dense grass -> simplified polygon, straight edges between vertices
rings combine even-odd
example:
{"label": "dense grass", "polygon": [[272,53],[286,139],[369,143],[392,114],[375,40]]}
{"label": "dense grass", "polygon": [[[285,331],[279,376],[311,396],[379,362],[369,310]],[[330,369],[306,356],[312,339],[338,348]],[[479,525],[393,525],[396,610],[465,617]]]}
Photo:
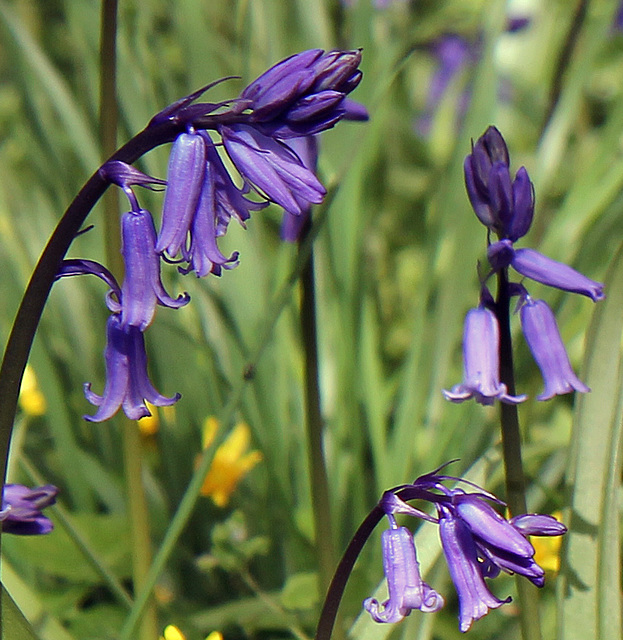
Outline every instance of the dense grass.
{"label": "dense grass", "polygon": [[[513,170],[525,164],[536,186],[535,226],[523,242],[613,285],[597,314],[591,301],[534,285],[529,290],[552,305],[573,363],[594,390],[575,405],[572,395],[536,403],[543,382],[516,325],[517,388],[531,397],[520,409],[530,511],[568,510],[564,521],[572,527],[564,576],[550,576],[542,595],[544,638],[620,638],[619,568],[620,406],[621,267],[616,259],[621,237],[623,92],[623,35],[612,27],[617,1],[594,0],[583,15],[576,2],[536,0],[522,5],[532,22],[519,33],[505,33],[507,13],[521,8],[482,0],[396,0],[383,10],[364,0],[345,6],[336,0],[151,0],[120,3],[118,39],[119,144],[135,134],[164,106],[221,76],[242,76],[212,89],[210,100],[225,100],[278,59],[305,48],[363,48],[364,81],[352,96],[370,109],[370,123],[341,123],[321,139],[320,175],[331,195],[317,213],[321,227],[314,245],[321,395],[334,547],[340,552],[383,491],[458,457],[451,473],[469,472],[489,490],[504,495],[496,411],[473,404],[448,405],[440,391],[460,381],[463,315],[478,302],[477,260],[485,260],[486,233],[472,212],[463,187],[462,164],[473,140],[494,123],[507,138]],[[159,548],[193,473],[206,417],[219,416],[227,429],[246,421],[263,460],[244,479],[225,508],[202,496],[171,550],[155,590],[159,630],[174,622],[193,640],[220,629],[227,640],[312,635],[321,603],[315,588],[316,560],[306,440],[297,248],[279,241],[280,210],[272,207],[253,216],[246,230],[231,228],[223,251],[240,250],[240,266],[219,279],[182,277],[171,267],[165,275],[170,291],[191,293],[192,305],[178,311],[160,310],[146,337],[153,381],[165,394],[183,393],[174,411],[160,411],[158,432],[143,436],[144,478],[153,551]],[[92,411],[82,394],[83,381],[102,389],[105,310],[103,285],[88,278],[55,284],[30,360],[48,407],[42,416],[20,411],[14,430],[9,475],[11,481],[56,484],[61,490],[55,532],[44,538],[3,537],[3,582],[42,640],[119,638],[133,590],[129,529],[120,420],[90,425],[81,416]],[[0,1],[0,331],[4,340],[33,266],[58,218],[101,160],[97,139],[99,4],[91,0]],[[355,568],[344,602],[340,631],[360,640],[394,635],[412,639],[459,637],[453,593],[433,526],[417,531],[418,554],[429,581],[449,599],[443,612],[429,616],[416,612],[399,626],[378,626],[360,614],[362,600],[373,593],[383,576],[378,538],[372,539]],[[444,33],[457,33],[473,44],[479,54],[451,81],[424,137],[417,130],[437,63],[428,45]],[[510,604],[476,623],[470,633],[477,638],[519,638],[516,610]],[[105,261],[103,212],[97,207],[89,220],[96,227],[75,240],[69,255]],[[167,149],[157,149],[138,164],[152,175],[166,176]],[[163,194],[145,192],[139,198],[158,217]],[[493,589],[502,597],[516,592],[513,580],[499,579]]]}

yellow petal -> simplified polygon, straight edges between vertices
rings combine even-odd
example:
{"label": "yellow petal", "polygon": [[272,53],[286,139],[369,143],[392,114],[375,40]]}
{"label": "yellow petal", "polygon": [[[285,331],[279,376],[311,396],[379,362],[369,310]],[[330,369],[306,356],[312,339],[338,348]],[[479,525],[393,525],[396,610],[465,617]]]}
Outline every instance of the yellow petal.
{"label": "yellow petal", "polygon": [[147,407],[151,413],[151,416],[147,416],[138,420],[138,425],[141,435],[147,437],[153,436],[158,432],[160,424],[158,413],[158,409],[150,403],[146,402]]}
{"label": "yellow petal", "polygon": [[223,635],[221,632],[217,631],[212,631],[206,638],[206,640],[224,640]]}
{"label": "yellow petal", "polygon": [[38,386],[36,377],[33,368],[27,364],[23,377],[20,389],[19,400],[20,407],[26,415],[33,417],[44,415],[47,408],[47,404],[45,398],[40,390]]}
{"label": "yellow petal", "polygon": [[[224,442],[218,447],[201,489],[201,494],[212,498],[215,504],[220,507],[226,506],[241,479],[262,459],[262,454],[258,451],[246,452],[250,443],[251,435],[249,426],[242,422],[235,426]],[[204,442],[211,443],[218,428],[218,420],[209,417],[204,424]]]}
{"label": "yellow petal", "polygon": [[164,631],[164,640],[186,640],[185,636],[176,626],[172,625],[168,625]]}

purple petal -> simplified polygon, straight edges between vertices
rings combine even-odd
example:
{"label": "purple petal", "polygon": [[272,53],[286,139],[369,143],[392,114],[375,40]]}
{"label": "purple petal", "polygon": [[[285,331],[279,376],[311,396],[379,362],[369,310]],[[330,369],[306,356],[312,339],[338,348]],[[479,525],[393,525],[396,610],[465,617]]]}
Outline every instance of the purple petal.
{"label": "purple petal", "polygon": [[574,373],[570,363],[556,323],[555,316],[545,301],[528,298],[525,304],[521,307],[520,314],[521,323],[524,335],[534,358],[541,371],[545,386],[543,393],[537,396],[537,400],[548,400],[557,395],[569,393],[574,390],[582,392],[591,391]]}
{"label": "purple petal", "polygon": [[92,392],[90,383],[84,384],[84,392],[88,402],[100,407],[94,416],[83,415],[85,420],[95,422],[105,421],[112,417],[119,409],[125,395],[129,379],[129,364],[128,360],[129,344],[127,333],[120,328],[120,318],[116,313],[109,317],[107,324],[107,345],[104,353],[106,366],[106,381],[104,390],[101,396]]}
{"label": "purple petal", "polygon": [[534,554],[534,549],[528,540],[492,507],[481,499],[472,495],[463,493],[453,496],[453,501],[459,516],[469,527],[474,535],[488,545],[492,545],[497,548],[530,559]]}
{"label": "purple petal", "polygon": [[511,223],[506,230],[505,234],[510,240],[514,242],[525,235],[528,231],[532,223],[534,211],[535,201],[534,187],[525,168],[521,167],[517,172],[515,179],[512,186],[513,198],[513,214]]}
{"label": "purple petal", "polygon": [[218,248],[216,238],[217,230],[216,221],[215,180],[213,176],[214,170],[212,166],[208,164],[202,192],[192,223],[190,245],[188,249],[183,249],[183,257],[189,264],[188,269],[179,268],[182,273],[187,273],[193,269],[198,277],[203,277],[210,273],[220,275],[222,268],[231,269],[238,265],[236,253],[229,257],[224,256]]}
{"label": "purple petal", "polygon": [[466,317],[463,341],[464,381],[450,390],[443,390],[444,397],[453,402],[462,402],[473,397],[478,403],[491,406],[496,398],[505,403],[516,404],[525,400],[526,396],[511,396],[507,394],[507,388],[499,379],[499,330],[496,318],[492,311],[482,306],[469,311]]}
{"label": "purple petal", "polygon": [[162,284],[160,274],[160,255],[155,251],[156,234],[152,217],[149,211],[142,209],[137,212],[127,212],[122,217],[122,253],[124,258],[125,274],[121,292],[121,325],[133,325],[143,331],[151,324],[157,303],[174,308],[178,308],[188,303],[191,298],[186,294],[182,294],[176,299],[172,299],[165,290]]}
{"label": "purple petal", "polygon": [[512,264],[513,268],[522,275],[543,284],[563,290],[588,296],[595,302],[605,298],[603,291],[603,284],[590,279],[569,266],[547,257],[533,249],[517,249]]}
{"label": "purple petal", "polygon": [[443,549],[447,562],[450,574],[459,598],[459,627],[462,632],[468,631],[474,621],[479,619],[486,615],[490,609],[497,608],[511,599],[499,600],[490,592],[485,584],[478,559],[477,548],[469,528],[460,519],[455,517],[445,507],[440,507],[441,515],[439,523],[439,531]]}
{"label": "purple petal", "polygon": [[512,525],[521,531],[523,535],[548,536],[554,536],[563,535],[567,530],[566,526],[551,515],[539,514],[526,514],[513,517],[510,521]]}
{"label": "purple petal", "polygon": [[477,216],[481,223],[488,227],[493,227],[494,223],[494,216],[489,201],[488,191],[484,189],[481,181],[478,177],[478,173],[475,165],[475,161],[473,155],[468,155],[464,162],[464,177],[466,189],[470,202]]}
{"label": "purple petal", "polygon": [[383,623],[397,622],[408,616],[413,609],[429,612],[435,611],[443,607],[444,601],[440,595],[422,581],[416,556],[416,552],[412,533],[405,527],[392,527],[382,533],[384,571],[387,580],[389,597],[381,606],[375,598],[369,598],[364,601],[364,607],[376,622]]}
{"label": "purple petal", "polygon": [[243,125],[237,125],[232,127],[222,127],[221,132],[224,144],[228,154],[242,176],[269,199],[280,205],[292,214],[301,214],[301,208],[296,198],[311,203],[321,203],[326,191],[313,173],[304,167],[290,149],[250,127]]}
{"label": "purple petal", "polygon": [[178,253],[185,241],[200,194],[205,173],[206,153],[206,146],[204,138],[197,134],[181,134],[174,142],[169,160],[168,171],[168,184],[165,194],[162,217],[162,224],[156,246],[156,252],[161,253],[166,251],[172,258]]}

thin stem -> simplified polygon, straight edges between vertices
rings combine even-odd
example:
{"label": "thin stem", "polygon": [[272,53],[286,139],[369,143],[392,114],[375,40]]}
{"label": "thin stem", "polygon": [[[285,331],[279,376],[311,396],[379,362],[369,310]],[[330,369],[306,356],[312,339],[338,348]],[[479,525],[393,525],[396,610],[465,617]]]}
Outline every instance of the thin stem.
{"label": "thin stem", "polygon": [[[314,258],[312,253],[302,272],[301,283],[301,311],[300,315],[302,338],[305,355],[305,404],[307,437],[316,550],[319,572],[319,581],[320,593],[325,593],[330,583],[335,563],[335,549],[333,541],[329,490],[323,443],[323,424],[320,401],[315,291]],[[305,240],[311,229],[311,218],[308,218],[300,239]]]}
{"label": "thin stem", "polygon": [[[119,416],[119,420],[122,431],[124,462],[129,517],[131,524],[131,539],[133,578],[133,582],[135,593],[140,591],[145,584],[152,558],[152,554],[148,512],[142,472],[143,459],[138,423],[123,416]],[[158,636],[157,619],[155,604],[152,596],[142,617],[139,638],[143,640],[152,640]]]}
{"label": "thin stem", "polygon": [[[525,481],[521,451],[521,438],[517,406],[513,404],[500,403],[501,411],[501,432],[506,484],[506,499],[511,515],[519,515],[527,512],[525,492]],[[500,380],[507,386],[508,395],[515,395],[515,387],[511,332],[510,327],[510,301],[507,270],[501,270],[498,275],[498,297],[496,303],[496,314],[500,330]],[[537,589],[522,577],[518,576],[516,581],[518,590],[522,636],[524,640],[541,640],[541,633]]]}
{"label": "thin stem", "polygon": [[[285,620],[290,617],[287,611],[281,606],[277,600],[262,590],[249,571],[245,566],[241,571],[242,580],[267,607],[275,612]],[[289,623],[287,627],[293,636],[298,640],[311,640],[301,627],[295,623]]]}
{"label": "thin stem", "polygon": [[355,562],[372,532],[384,515],[382,508],[377,505],[368,515],[357,530],[345,551],[336,570],[327,592],[319,620],[314,640],[330,640],[337,613],[349,577],[353,569]]}

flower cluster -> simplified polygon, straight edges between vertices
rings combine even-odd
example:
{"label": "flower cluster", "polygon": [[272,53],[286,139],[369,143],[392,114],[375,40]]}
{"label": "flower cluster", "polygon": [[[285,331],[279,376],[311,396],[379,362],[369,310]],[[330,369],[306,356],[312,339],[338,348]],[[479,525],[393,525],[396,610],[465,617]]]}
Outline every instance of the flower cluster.
{"label": "flower cluster", "polygon": [[[490,126],[476,143],[464,162],[465,184],[470,201],[478,219],[488,228],[488,239],[493,232],[499,240],[488,244],[487,254],[490,270],[483,280],[479,307],[468,311],[463,336],[464,378],[462,383],[442,392],[449,401],[458,402],[471,398],[482,404],[493,404],[495,399],[508,403],[522,402],[527,396],[510,396],[506,387],[500,380],[499,365],[499,327],[495,311],[497,307],[485,283],[494,274],[507,273],[509,266],[523,277],[566,291],[584,295],[596,301],[604,298],[603,285],[588,278],[567,265],[558,262],[530,248],[516,248],[514,244],[527,233],[532,223],[535,203],[534,188],[525,168],[521,167],[511,179],[508,149],[500,131]],[[517,296],[523,334],[544,379],[544,390],[536,399],[543,400],[574,391],[586,392],[590,390],[573,372],[552,311],[545,301],[532,299],[522,283],[509,283],[505,278],[508,296]]]}
{"label": "flower cluster", "polygon": [[50,533],[54,527],[50,519],[42,514],[43,509],[54,504],[59,489],[51,485],[47,485],[31,489],[25,486],[17,484],[7,484],[3,486],[2,501],[2,507],[0,511],[0,521],[3,533],[7,533],[23,535],[36,535]]}
{"label": "flower cluster", "polygon": [[[166,182],[144,174],[122,161],[110,160],[98,172],[102,179],[123,189],[130,202],[130,210],[121,217],[122,253],[126,272],[121,287],[107,267],[90,260],[65,259],[56,278],[84,274],[96,275],[108,285],[107,306],[111,313],[107,326],[106,383],[102,396],[93,392],[89,383],[85,385],[85,397],[98,408],[95,415],[84,417],[91,421],[106,421],[121,408],[133,420],[151,415],[147,405],[168,406],[179,400],[179,394],[164,396],[155,389],[148,376],[144,332],[152,323],[157,305],[178,309],[190,301],[186,292],[174,298],[167,293],[161,279],[161,262],[175,262],[182,274],[193,272],[198,276],[219,275],[239,264],[237,251],[226,257],[219,249],[217,239],[225,234],[232,217],[244,227],[251,214],[273,202],[285,210],[282,237],[295,241],[313,204],[321,203],[327,191],[315,175],[317,152],[316,136],[342,119],[367,120],[367,110],[347,97],[361,81],[361,51],[330,51],[316,49],[302,52],[279,62],[247,86],[237,98],[220,104],[195,102],[211,85],[180,100],[157,114],[143,133],[156,135],[169,124],[179,131],[173,142]],[[133,186],[153,188],[166,185],[161,224],[157,231],[151,213],[139,205]],[[232,176],[218,148],[223,149],[238,175]],[[172,140],[168,132],[151,147]]]}
{"label": "flower cluster", "polygon": [[[459,627],[462,632],[468,631],[473,622],[487,614],[489,610],[510,602],[511,598],[500,599],[491,593],[485,581],[496,577],[502,572],[524,576],[538,587],[543,587],[545,572],[534,560],[535,550],[527,536],[560,536],[566,532],[566,527],[552,516],[539,514],[525,514],[506,520],[490,504],[505,505],[494,496],[473,484],[465,483],[475,490],[470,492],[458,487],[449,490],[442,482],[449,481],[460,483],[460,479],[439,474],[439,470],[419,477],[412,485],[402,485],[385,493],[379,504],[389,520],[390,527],[382,536],[384,569],[388,585],[389,599],[380,605],[374,597],[364,600],[364,607],[376,622],[398,622],[416,608],[424,612],[436,611],[444,605],[444,598],[423,581],[419,572],[413,535],[406,527],[396,525],[395,514],[406,514],[437,524],[442,547],[459,601]],[[419,500],[433,505],[436,511],[434,516],[406,503],[411,500]]]}

